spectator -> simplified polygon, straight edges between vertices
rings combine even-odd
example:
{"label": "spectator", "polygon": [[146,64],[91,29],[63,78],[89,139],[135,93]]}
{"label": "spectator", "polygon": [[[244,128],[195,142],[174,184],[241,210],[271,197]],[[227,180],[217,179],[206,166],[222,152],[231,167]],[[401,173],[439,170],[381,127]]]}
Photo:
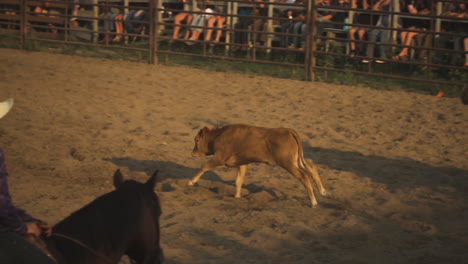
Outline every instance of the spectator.
{"label": "spectator", "polygon": [[[340,23],[344,23],[348,15],[348,11],[344,10],[338,10],[334,11],[324,10],[319,7],[317,14],[318,15],[317,20],[318,23],[316,23],[317,27],[317,36],[322,36],[326,28],[339,29],[344,27]],[[349,0],[332,0],[334,1],[326,0],[321,0],[319,3],[320,6],[324,8],[331,6],[345,8],[350,8],[350,4]],[[329,23],[330,22],[338,23],[337,24]]]}
{"label": "spectator", "polygon": [[[48,225],[41,221],[32,217],[23,210],[15,206],[12,202],[8,186],[8,175],[5,164],[5,157],[2,149],[0,149],[0,263],[26,263],[49,264],[56,263],[38,248],[23,238],[22,235],[32,235],[38,237],[42,235],[51,236],[51,229]],[[13,99],[8,100],[0,103],[0,119],[11,109],[13,103]]]}
{"label": "spectator", "polygon": [[[448,34],[441,34],[435,38],[434,44],[435,48],[440,49],[451,49],[455,51],[465,51],[465,61],[464,66],[468,66],[468,37],[459,35],[464,34],[468,35],[468,27],[466,23],[462,23],[459,21],[443,21],[441,25],[443,33],[450,33]],[[468,18],[466,4],[462,3],[444,3],[444,9],[442,16],[461,18]],[[459,57],[459,53],[451,52],[447,63],[451,65],[456,65]],[[444,61],[445,55],[444,57],[445,52],[436,51],[435,62],[437,64],[446,64]]]}
{"label": "spectator", "polygon": [[[40,5],[34,7],[33,12],[35,15],[39,16],[56,17],[56,15],[60,15],[62,13],[58,10],[54,9],[49,6],[51,6],[51,2],[46,1],[44,2],[40,2]],[[35,22],[34,24],[39,26],[34,29],[40,32],[51,32],[55,34],[59,33],[58,32],[57,26],[64,26],[51,23],[43,22]]]}
{"label": "spectator", "polygon": [[[288,18],[288,20],[281,24],[281,33],[288,33],[292,30],[289,29],[294,25],[294,19],[293,21],[294,15],[294,11],[291,9],[286,9],[284,12],[284,17]],[[292,37],[285,35],[281,35],[280,38],[280,46],[283,47],[288,47],[290,43],[289,39]]]}
{"label": "spectator", "polygon": [[[400,36],[400,43],[404,46],[400,52],[396,55],[391,58],[394,60],[400,60],[404,61],[408,60],[409,54],[409,48],[412,44],[413,39],[418,35],[418,42],[425,43],[421,46],[427,47],[427,46],[431,47],[431,41],[432,35],[423,33],[423,31],[427,30],[429,26],[429,20],[425,20],[420,18],[414,17],[416,18],[406,18],[402,19],[403,27],[412,30],[417,30],[415,31],[401,31]],[[411,14],[425,15],[429,15],[431,6],[427,1],[423,0],[406,0],[402,9]],[[424,51],[420,56],[422,58],[427,58],[427,51],[425,48]]]}
{"label": "spectator", "polygon": [[[372,42],[387,43],[389,39],[389,34],[390,32],[388,28],[391,27],[391,16],[388,14],[380,14],[377,21],[376,26],[381,28],[375,28],[370,31],[369,36],[369,42]],[[393,0],[379,0],[372,8],[372,10],[391,11],[393,10]],[[377,63],[385,63],[385,59],[387,59],[386,52],[386,46],[381,44],[378,47],[378,58],[374,61]],[[368,63],[374,60],[374,51],[375,43],[369,43],[367,47],[367,57],[360,62]]]}
{"label": "spectator", "polygon": [[295,35],[291,37],[291,42],[289,46],[287,47],[292,48],[304,48],[301,43],[305,41],[304,35],[306,32],[306,16],[305,11],[299,11],[296,16],[297,21],[293,24],[292,31],[291,33],[295,34]]}
{"label": "spectator", "polygon": [[253,28],[252,28],[254,32],[252,35],[251,43],[249,44],[255,44],[262,45],[266,43],[267,37],[268,35],[263,32],[272,32],[273,30],[268,28],[267,23],[268,14],[268,10],[263,2],[263,0],[253,0],[253,2],[258,2],[255,9],[254,8],[254,13],[255,17],[253,21]]}
{"label": "spectator", "polygon": [[[119,9],[115,8],[110,8],[105,4],[101,4],[99,11],[100,11],[99,16],[101,18],[99,21],[99,31],[104,32],[104,36],[100,42],[106,42],[104,43],[113,42],[120,42],[122,38],[122,34],[124,33],[122,21],[123,19],[123,15]],[[116,35],[113,37],[111,36]]]}
{"label": "spectator", "polygon": [[223,15],[224,13],[223,7],[219,6],[218,6],[214,9],[216,14],[212,17],[208,19],[207,24],[208,29],[206,31],[205,37],[205,41],[211,41],[212,39],[212,34],[213,30],[212,28],[216,27],[216,35],[214,41],[216,43],[211,43],[210,46],[214,46],[215,44],[219,42],[222,34],[222,30],[224,26],[224,24],[226,20],[226,16]]}
{"label": "spectator", "polygon": [[322,36],[323,32],[324,32],[324,28],[331,27],[331,25],[326,22],[330,22],[334,15],[334,12],[327,10],[320,9],[320,7],[325,8],[331,6],[331,4],[330,0],[319,0],[318,5],[320,6],[318,9],[317,13],[317,17],[316,21],[319,23],[316,23],[317,32],[316,33],[317,36]]}
{"label": "spectator", "polygon": [[[189,13],[185,12],[181,12],[176,15],[175,15],[174,19],[173,40],[171,40],[171,44],[176,38],[178,40],[181,27],[182,24],[189,25],[190,25],[193,19],[193,15]],[[185,27],[186,29],[184,39],[188,39],[190,37],[191,31],[189,27]]]}
{"label": "spectator", "polygon": [[[4,4],[2,5],[0,5],[0,10],[3,9],[4,14],[9,15],[16,15],[18,12],[20,7],[18,5]],[[11,29],[17,29],[18,27],[12,23],[15,23],[14,20],[0,20],[0,23],[3,25],[1,22],[7,21],[6,28]],[[18,21],[17,23],[19,23]]]}
{"label": "spectator", "polygon": [[115,26],[115,31],[116,35],[112,41],[118,43],[116,42],[120,42],[122,39],[122,35],[124,32],[124,28],[123,24],[124,14],[120,12],[113,17],[113,21],[112,21]]}
{"label": "spectator", "polygon": [[[253,24],[253,18],[246,16],[250,16],[254,15],[254,10],[251,8],[240,7],[242,8],[239,8],[238,13],[239,17],[237,23],[235,23],[234,28],[236,30],[234,33],[234,43],[241,44],[247,44],[249,39],[248,34],[249,33],[245,31]],[[233,50],[237,50],[239,47],[234,45]],[[239,30],[244,30],[242,31],[237,31]]]}
{"label": "spectator", "polygon": [[305,12],[302,10],[289,10],[291,9],[285,11],[285,15],[289,20],[282,24],[281,27],[282,33],[294,34],[297,36],[282,35],[280,39],[280,46],[285,47],[293,48],[300,47],[300,43],[302,39],[299,35],[304,34],[306,26],[305,21]]}
{"label": "spectator", "polygon": [[173,29],[172,38],[173,39],[168,42],[171,44],[177,39],[179,39],[180,31],[183,28],[185,31],[184,38],[185,40],[189,38],[191,33],[190,28],[189,30],[188,25],[190,25],[193,18],[192,14],[187,12],[184,10],[184,6],[186,2],[186,0],[178,0],[176,4],[178,9],[182,10],[181,11],[174,14],[173,19],[174,17],[173,25],[174,25]]}
{"label": "spectator", "polygon": [[195,40],[198,40],[205,27],[206,22],[211,18],[215,17],[214,14],[214,10],[211,6],[201,10],[202,14],[196,14],[193,19],[191,23],[192,29],[191,28],[192,33],[191,37],[187,40],[191,40],[186,42],[184,42],[188,45],[192,45],[196,44]]}
{"label": "spectator", "polygon": [[[253,8],[239,8],[238,15],[242,15],[234,26],[235,29],[244,31],[235,31],[234,36],[234,42],[240,44],[248,44],[250,45],[255,43],[260,44],[265,43],[267,39],[267,34],[261,33],[264,31],[272,31],[266,24],[267,10],[265,6],[261,0],[253,0],[253,2],[260,2]],[[236,50],[240,47],[234,45],[233,49]],[[250,30],[255,31],[255,33],[249,32],[247,31]],[[251,17],[245,17],[247,16],[253,16]]]}
{"label": "spectator", "polygon": [[365,56],[365,44],[362,42],[356,44],[355,39],[356,41],[356,33],[359,41],[365,41],[365,36],[369,29],[367,26],[372,25],[373,20],[370,13],[366,12],[366,10],[370,10],[371,6],[367,0],[353,0],[351,5],[352,9],[358,9],[363,11],[356,11],[354,15],[352,23],[354,26],[350,27],[348,33],[350,41],[350,55],[352,56],[356,55]]}
{"label": "spectator", "polygon": [[[124,27],[126,31],[126,33],[133,34],[141,34],[141,35],[145,34],[148,27],[147,26],[147,22],[149,22],[149,15],[147,11],[142,9],[134,9],[124,15],[123,20],[124,18]],[[135,35],[132,40],[135,41],[137,37]]]}

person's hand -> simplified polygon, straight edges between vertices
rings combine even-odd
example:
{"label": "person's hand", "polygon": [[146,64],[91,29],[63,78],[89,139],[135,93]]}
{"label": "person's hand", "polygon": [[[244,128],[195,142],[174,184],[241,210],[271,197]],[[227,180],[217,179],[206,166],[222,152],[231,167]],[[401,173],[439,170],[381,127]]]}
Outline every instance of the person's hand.
{"label": "person's hand", "polygon": [[52,233],[52,228],[48,224],[43,222],[39,222],[38,225],[40,228],[43,234],[44,234],[48,237],[50,237]]}
{"label": "person's hand", "polygon": [[37,222],[33,221],[34,222],[26,222],[26,226],[27,228],[26,233],[29,234],[34,235],[32,236],[39,237],[41,235],[42,231],[40,227]]}

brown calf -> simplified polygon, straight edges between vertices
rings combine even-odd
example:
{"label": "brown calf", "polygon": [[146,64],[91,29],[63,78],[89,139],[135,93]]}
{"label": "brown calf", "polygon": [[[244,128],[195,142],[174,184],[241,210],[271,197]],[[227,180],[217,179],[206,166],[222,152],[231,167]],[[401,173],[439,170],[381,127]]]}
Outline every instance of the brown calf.
{"label": "brown calf", "polygon": [[317,201],[314,195],[312,185],[310,179],[313,178],[321,195],[326,195],[326,191],[321,182],[317,167],[310,161],[304,160],[302,144],[298,135],[293,129],[285,128],[269,128],[257,127],[240,124],[235,124],[218,128],[210,129],[206,127],[200,130],[195,138],[195,145],[192,154],[194,156],[206,156],[213,155],[212,159],[205,162],[200,170],[192,179],[188,185],[194,185],[204,173],[219,166],[238,167],[236,183],[236,198],[241,197],[241,191],[247,166],[249,163],[260,162],[279,165],[301,181],[308,193],[312,207],[316,207]]}

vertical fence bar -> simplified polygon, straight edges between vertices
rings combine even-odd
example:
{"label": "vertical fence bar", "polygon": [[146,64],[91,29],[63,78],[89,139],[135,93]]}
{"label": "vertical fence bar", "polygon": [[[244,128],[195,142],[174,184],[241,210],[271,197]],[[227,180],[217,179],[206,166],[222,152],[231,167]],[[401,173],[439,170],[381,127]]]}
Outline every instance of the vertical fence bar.
{"label": "vertical fence bar", "polygon": [[[264,50],[267,54],[271,53],[272,40],[274,35],[268,33],[273,33],[274,33],[273,24],[273,19],[272,21],[274,10],[274,4],[273,6],[274,1],[273,0],[269,0],[268,10],[267,14],[267,27],[265,31],[269,34],[266,35],[265,38],[266,42],[264,44],[268,49]],[[272,30],[273,32],[269,31]]]}
{"label": "vertical fence bar", "polygon": [[317,48],[316,41],[316,35],[317,31],[316,26],[316,18],[317,16],[315,4],[316,0],[310,0],[306,1],[307,9],[308,24],[306,28],[308,28],[307,32],[308,36],[306,39],[310,42],[306,45],[308,50],[310,50],[306,64],[306,68],[307,78],[305,78],[309,81],[315,81],[315,71],[314,69],[316,65],[316,58],[315,53]]}
{"label": "vertical fence bar", "polygon": [[20,45],[23,51],[24,50],[26,49],[26,35],[28,30],[28,26],[26,22],[26,8],[27,0],[21,0],[20,3],[20,11],[21,15],[20,24]]}
{"label": "vertical fence bar", "polygon": [[149,44],[149,48],[150,64],[154,64],[157,59],[155,55],[157,48],[157,44],[155,40],[158,29],[158,25],[159,15],[157,15],[161,12],[157,9],[159,9],[159,1],[157,0],[150,0],[149,21],[150,21],[149,26],[149,37],[150,39]]}
{"label": "vertical fence bar", "polygon": [[98,34],[99,28],[99,11],[98,0],[94,0],[92,1],[93,7],[93,20],[92,24],[93,32],[93,43],[98,43],[99,37],[99,32]]}
{"label": "vertical fence bar", "polygon": [[307,81],[311,81],[310,63],[311,45],[311,15],[311,11],[310,7],[311,5],[310,1],[305,1],[304,4],[305,4],[306,20],[306,31],[304,32],[305,36],[304,53],[305,51],[304,58],[304,66],[305,80]]}
{"label": "vertical fence bar", "polygon": [[[130,11],[129,6],[129,0],[124,0],[124,14],[123,18],[124,20],[126,16],[129,12]],[[124,37],[124,41],[125,45],[128,45],[130,36],[126,35]],[[123,31],[127,34],[128,33],[125,28],[126,28],[125,26],[124,27]],[[123,20],[122,22],[124,25],[125,25],[125,24]]]}
{"label": "vertical fence bar", "polygon": [[69,41],[69,31],[70,25],[69,27],[70,21],[70,2],[68,2],[65,9],[65,16],[64,33],[64,39],[65,41]]}
{"label": "vertical fence bar", "polygon": [[232,31],[230,31],[232,28],[233,19],[232,18],[232,5],[233,5],[231,1],[229,1],[227,2],[226,11],[227,15],[226,26],[228,30],[226,31],[225,36],[225,41],[227,45],[225,45],[225,52],[227,56],[227,53],[230,49],[231,37]]}

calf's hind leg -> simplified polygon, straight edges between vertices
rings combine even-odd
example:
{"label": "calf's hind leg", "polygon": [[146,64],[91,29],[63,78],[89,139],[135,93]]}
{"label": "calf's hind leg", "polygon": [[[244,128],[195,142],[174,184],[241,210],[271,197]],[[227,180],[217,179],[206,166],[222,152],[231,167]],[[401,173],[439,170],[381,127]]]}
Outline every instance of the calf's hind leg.
{"label": "calf's hind leg", "polygon": [[317,166],[310,160],[306,160],[306,164],[305,164],[308,174],[312,176],[316,184],[320,194],[323,196],[325,196],[328,194],[326,190],[323,186],[319,175]]}
{"label": "calf's hind leg", "polygon": [[310,178],[307,174],[307,173],[303,171],[299,168],[295,166],[290,165],[292,166],[282,167],[285,169],[289,172],[303,184],[307,191],[311,202],[311,206],[314,208],[316,207],[318,203],[313,192],[312,184],[311,183]]}

